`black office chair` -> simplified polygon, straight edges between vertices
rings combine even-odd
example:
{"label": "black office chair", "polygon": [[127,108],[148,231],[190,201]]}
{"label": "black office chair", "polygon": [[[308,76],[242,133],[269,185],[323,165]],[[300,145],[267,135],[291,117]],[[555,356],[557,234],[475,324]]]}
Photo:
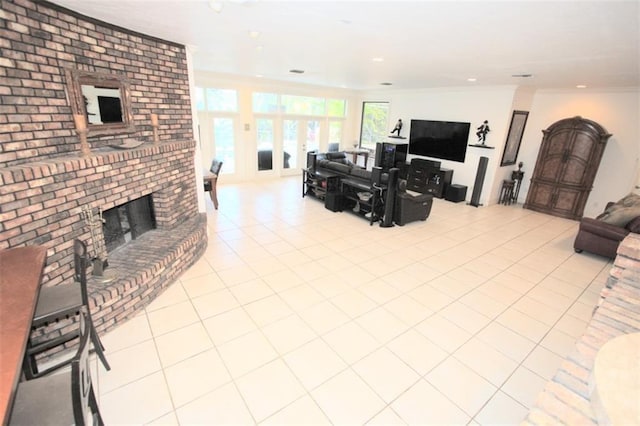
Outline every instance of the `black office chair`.
{"label": "black office chair", "polygon": [[18,383],[18,385],[8,425],[24,426],[43,425],[85,425],[87,418],[92,417],[93,424],[104,425],[100,414],[91,379],[89,361],[89,340],[92,333],[88,314],[85,308],[81,308],[79,319],[79,330],[80,342],[78,350],[70,362],[71,366],[70,371]]}
{"label": "black office chair", "polygon": [[[87,329],[96,352],[106,370],[111,370],[104,354],[104,348],[96,331],[91,318],[87,288],[86,269],[88,261],[86,244],[79,240],[74,240],[74,279],[77,283],[41,288],[32,323],[32,330],[63,320],[72,318],[79,315],[84,307],[87,313]],[[64,359],[56,362],[40,372],[38,367],[37,356],[52,349],[76,339],[80,333],[80,329],[76,328],[57,337],[33,344],[30,339],[27,345],[23,371],[25,376],[28,380],[46,375],[70,363],[73,359]]]}

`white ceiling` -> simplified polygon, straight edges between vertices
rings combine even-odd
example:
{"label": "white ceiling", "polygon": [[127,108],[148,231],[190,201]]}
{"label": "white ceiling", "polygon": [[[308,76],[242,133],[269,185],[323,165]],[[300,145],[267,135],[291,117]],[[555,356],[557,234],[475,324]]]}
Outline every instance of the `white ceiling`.
{"label": "white ceiling", "polygon": [[[319,85],[355,89],[377,89],[382,82],[391,82],[394,89],[406,89],[474,85],[531,85],[537,88],[573,88],[580,83],[592,88],[640,86],[640,1],[394,1],[216,0],[223,7],[219,13],[212,9],[208,0],[54,0],[53,2],[92,17],[143,33],[195,47],[194,69]],[[291,74],[290,69],[303,69],[305,74]],[[511,77],[515,74],[532,74],[532,78]],[[258,38],[250,38],[249,31],[260,31]],[[374,57],[384,58],[383,62],[373,62]],[[467,82],[470,77],[478,79],[475,83]]]}

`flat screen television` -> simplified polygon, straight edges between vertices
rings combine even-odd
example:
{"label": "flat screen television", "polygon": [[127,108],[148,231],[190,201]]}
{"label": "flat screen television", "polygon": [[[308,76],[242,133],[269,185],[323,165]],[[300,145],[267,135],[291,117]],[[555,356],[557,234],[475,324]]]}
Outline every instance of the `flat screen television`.
{"label": "flat screen television", "polygon": [[410,128],[409,149],[410,154],[454,161],[464,163],[465,159],[470,127],[470,123],[462,122],[434,121],[428,120],[411,120]]}

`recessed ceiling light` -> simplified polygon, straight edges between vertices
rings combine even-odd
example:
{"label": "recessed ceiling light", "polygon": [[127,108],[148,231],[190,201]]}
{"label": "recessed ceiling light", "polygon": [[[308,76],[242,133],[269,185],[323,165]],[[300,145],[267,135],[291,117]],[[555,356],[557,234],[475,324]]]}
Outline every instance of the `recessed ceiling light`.
{"label": "recessed ceiling light", "polygon": [[384,58],[382,57],[376,57],[372,58],[372,61],[375,62],[383,62],[384,60]]}
{"label": "recessed ceiling light", "polygon": [[576,88],[581,89],[587,88],[587,86],[582,84],[578,84],[580,85],[576,85]]}
{"label": "recessed ceiling light", "polygon": [[393,84],[390,82],[383,82],[381,83],[379,84],[381,85],[386,86],[390,86]]}
{"label": "recessed ceiling light", "polygon": [[306,71],[299,69],[292,69],[288,71],[291,73],[298,74],[302,74]]}
{"label": "recessed ceiling light", "polygon": [[256,51],[261,51],[263,50],[263,46],[261,45],[259,45],[255,47]]}
{"label": "recessed ceiling light", "polygon": [[477,80],[476,78],[470,77],[472,78],[468,78],[467,81],[470,82],[476,82]]}
{"label": "recessed ceiling light", "polygon": [[262,78],[264,76],[261,74],[256,74],[257,79],[258,78]]}
{"label": "recessed ceiling light", "polygon": [[248,33],[251,38],[258,38],[260,36],[260,32],[259,31],[251,30],[253,31],[249,31]]}

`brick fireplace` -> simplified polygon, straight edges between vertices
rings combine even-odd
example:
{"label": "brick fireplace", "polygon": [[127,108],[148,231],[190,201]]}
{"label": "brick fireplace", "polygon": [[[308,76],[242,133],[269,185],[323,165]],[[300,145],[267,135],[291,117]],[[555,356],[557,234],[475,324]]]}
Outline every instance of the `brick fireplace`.
{"label": "brick fireplace", "polygon": [[[202,255],[207,243],[205,214],[198,212],[194,161],[195,147],[193,136],[186,53],[183,46],[137,33],[86,17],[49,3],[26,0],[3,0],[0,16],[6,23],[0,30],[0,75],[6,83],[0,90],[0,250],[28,245],[41,245],[47,248],[48,258],[43,280],[45,286],[68,284],[73,281],[73,241],[78,238],[86,242],[92,255],[95,251],[89,229],[82,216],[83,206],[104,211],[151,194],[156,227],[108,253],[108,268],[118,277],[107,285],[93,277],[88,284],[94,321],[99,331],[103,332],[132,316],[152,300]],[[127,82],[131,117],[126,132],[88,136],[89,153],[81,153],[68,79],[69,69],[115,75]],[[154,133],[149,119],[150,114],[157,114],[158,125]]]}

